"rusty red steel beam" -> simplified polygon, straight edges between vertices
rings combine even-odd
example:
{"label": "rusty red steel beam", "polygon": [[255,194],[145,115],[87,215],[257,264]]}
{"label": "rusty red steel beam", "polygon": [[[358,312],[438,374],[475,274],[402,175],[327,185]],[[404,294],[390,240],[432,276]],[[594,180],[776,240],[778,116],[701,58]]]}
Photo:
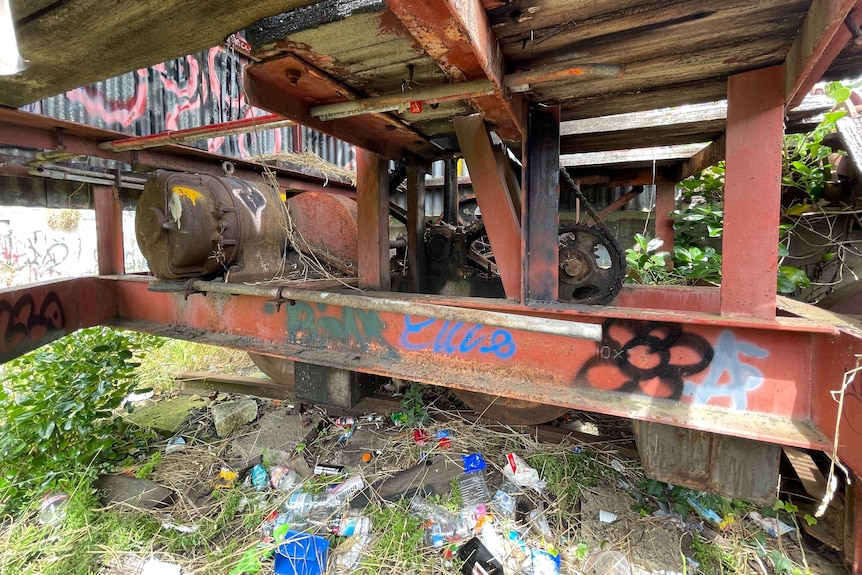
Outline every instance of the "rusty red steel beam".
{"label": "rusty red steel beam", "polygon": [[474,184],[474,190],[499,271],[505,292],[508,298],[520,299],[521,293],[522,261],[521,256],[521,226],[511,198],[504,167],[500,165],[494,153],[490,137],[481,115],[455,117],[454,125],[458,140]]}
{"label": "rusty red steel beam", "polygon": [[379,113],[364,117],[350,117],[330,122],[314,117],[309,110],[321,103],[341,102],[345,100],[358,100],[362,97],[360,93],[292,54],[288,54],[251,65],[245,68],[244,86],[250,103],[258,108],[265,109],[389,158],[404,159],[421,166],[424,159],[435,158],[440,150],[415,130],[391,115]]}
{"label": "rusty red steel beam", "polygon": [[786,75],[784,89],[784,95],[789,109],[798,106],[806,95],[823,76],[830,64],[853,37],[845,23],[846,18],[850,18],[858,25],[862,20],[862,0],[832,0],[826,1],[812,2],[801,28],[794,41],[785,60]]}
{"label": "rusty red steel beam", "polygon": [[[217,300],[200,295],[150,292],[146,279],[102,280],[116,285],[120,318],[116,324],[146,330],[177,330],[176,337],[202,338],[204,334],[224,345],[253,346],[252,350],[315,363],[576,408],[808,448],[829,449],[830,437],[812,422],[812,403],[829,401],[812,397],[818,383],[813,379],[812,361],[823,357],[821,368],[835,371],[861,347],[858,339],[839,342],[833,332],[788,331],[782,324],[752,321],[732,325],[688,324],[658,320],[648,311],[635,311],[625,319],[543,311],[558,322],[585,321],[601,324],[602,340],[594,343],[583,339],[456,320],[457,314],[443,318],[393,293],[402,303],[400,311],[372,309],[360,302],[379,298],[351,295],[359,302],[349,306],[316,293],[317,301],[242,295]],[[862,430],[845,429],[842,452],[854,470],[862,467]],[[847,413],[847,417],[862,415],[862,402]],[[827,420],[835,411],[820,414]]]}
{"label": "rusty red steel beam", "polygon": [[726,160],[722,273],[722,300],[721,311],[723,315],[757,317],[767,319],[775,317],[782,164],[782,139],[784,131],[784,88],[785,70],[782,65],[731,76],[728,81],[728,106],[726,140]]}
{"label": "rusty red steel beam", "polygon": [[118,315],[117,292],[94,277],[87,277],[68,280],[58,280],[0,289],[0,333],[3,339],[0,345],[0,364],[80,329],[105,323]]}
{"label": "rusty red steel beam", "polygon": [[171,130],[149,135],[114,140],[98,144],[101,149],[117,152],[124,151],[139,150],[171,144],[177,144],[222,136],[244,134],[257,131],[291,126],[296,125],[295,121],[286,119],[276,114],[269,114],[261,116],[217,123],[180,130]]}
{"label": "rusty red steel beam", "polygon": [[[488,311],[453,308],[453,298],[436,298],[436,307],[400,294],[361,295],[290,288],[249,296],[261,287],[196,281],[191,288],[234,289],[247,295],[211,297],[195,293],[149,291],[151,279],[138,276],[117,276],[48,282],[0,291],[1,362],[84,326],[101,323],[258,352],[296,360],[603,413],[787,445],[830,451],[837,421],[840,429],[838,454],[857,474],[862,464],[862,379],[857,378],[845,389],[846,398],[841,415],[829,392],[840,387],[844,372],[853,367],[862,344],[858,334],[841,326],[840,317],[818,310],[819,318],[805,323],[717,318],[721,323],[685,323],[698,313],[662,314],[652,310],[600,308],[587,315],[575,306],[527,309],[501,300],[482,300]],[[543,330],[541,318],[548,317],[547,327],[592,325],[600,331],[599,342]],[[810,306],[797,304],[794,309],[803,314]]]}
{"label": "rusty red steel beam", "polygon": [[[219,177],[224,175],[222,163],[229,160],[235,167],[234,176],[245,180],[261,181],[263,169],[261,164],[237,158],[225,156],[191,148],[172,145],[155,150],[116,152],[101,149],[98,143],[119,139],[121,133],[31,113],[0,107],[0,145],[62,153],[66,157],[86,156],[114,160],[132,165],[196,173],[204,173]],[[278,177],[280,185],[289,190],[331,192],[339,190],[352,190],[354,186],[334,179],[327,180],[319,176],[301,173],[273,166],[266,167]]]}
{"label": "rusty red steel beam", "polygon": [[358,242],[358,271],[359,287],[389,291],[391,278],[389,258],[389,225],[388,172],[386,160],[368,150],[358,148],[356,156],[357,168]]}
{"label": "rusty red steel beam", "polygon": [[510,98],[503,81],[504,69],[502,51],[492,30],[485,11],[480,2],[456,0],[434,0],[416,3],[405,0],[386,0],[387,5],[416,41],[453,81],[458,82],[488,78],[495,94],[476,96],[473,101],[476,105],[495,126],[502,139],[512,141],[520,141],[524,128],[524,119],[519,97]]}
{"label": "rusty red steel beam", "polygon": [[96,185],[93,189],[96,224],[98,270],[99,275],[112,275],[125,273],[125,266],[123,236],[122,205],[119,199],[119,193],[116,187]]}

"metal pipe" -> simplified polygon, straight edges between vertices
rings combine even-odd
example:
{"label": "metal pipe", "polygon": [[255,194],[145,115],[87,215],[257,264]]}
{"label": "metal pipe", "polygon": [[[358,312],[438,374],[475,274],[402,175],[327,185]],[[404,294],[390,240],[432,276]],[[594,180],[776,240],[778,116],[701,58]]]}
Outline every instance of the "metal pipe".
{"label": "metal pipe", "polygon": [[157,134],[115,140],[99,144],[100,149],[117,152],[130,151],[200,140],[218,136],[242,134],[265,129],[274,129],[296,125],[295,122],[276,114],[269,114],[263,116],[248,118],[179,130],[161,132]]}
{"label": "metal pipe", "polygon": [[394,299],[284,287],[267,287],[258,285],[236,284],[198,280],[192,280],[188,285],[191,290],[203,292],[264,297],[281,300],[291,300],[374,311],[441,319],[459,322],[484,325],[596,341],[600,341],[602,337],[602,326],[598,324],[584,323],[499,312],[453,307]]}
{"label": "metal pipe", "polygon": [[[419,101],[430,104],[456,100],[469,99],[494,94],[496,90],[491,80],[484,79],[452,84],[446,84],[427,88],[312,107],[309,115],[325,121],[367,114],[395,111],[413,101]],[[504,87],[511,92],[524,92],[532,89],[532,85],[564,79],[570,80],[579,77],[622,77],[623,69],[620,65],[600,64],[580,64],[564,63],[546,66],[532,70],[510,74],[504,77]]]}
{"label": "metal pipe", "polygon": [[[71,181],[101,185],[112,186],[116,184],[116,179],[111,175],[105,174],[93,173],[86,175],[71,173],[55,169],[47,169],[43,167],[39,167],[28,170],[31,175],[53,179]],[[123,178],[120,187],[133,190],[144,190],[144,180],[139,183],[130,182]]]}
{"label": "metal pipe", "polygon": [[388,112],[396,110],[412,101],[421,101],[428,104],[478,97],[493,94],[495,89],[489,80],[476,80],[454,84],[447,84],[423,89],[413,90],[391,94],[317,106],[310,109],[310,115],[325,121],[365,114]]}

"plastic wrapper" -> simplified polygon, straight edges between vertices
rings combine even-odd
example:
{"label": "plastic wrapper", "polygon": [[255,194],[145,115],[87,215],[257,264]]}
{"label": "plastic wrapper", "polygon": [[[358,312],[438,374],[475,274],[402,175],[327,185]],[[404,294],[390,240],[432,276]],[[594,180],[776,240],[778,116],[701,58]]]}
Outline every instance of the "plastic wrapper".
{"label": "plastic wrapper", "polygon": [[546,485],[545,481],[540,478],[538,471],[530,466],[519,456],[513,453],[508,453],[506,457],[507,464],[503,468],[503,475],[510,481],[522,487],[528,487],[540,492]]}

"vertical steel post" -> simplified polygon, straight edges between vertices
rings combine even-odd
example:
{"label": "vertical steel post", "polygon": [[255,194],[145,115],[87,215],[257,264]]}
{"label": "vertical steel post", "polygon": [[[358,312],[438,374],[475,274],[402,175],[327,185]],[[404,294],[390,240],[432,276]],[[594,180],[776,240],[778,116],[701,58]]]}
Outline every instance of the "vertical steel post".
{"label": "vertical steel post", "polygon": [[119,197],[118,188],[111,186],[93,185],[96,222],[98,270],[99,275],[116,275],[125,273],[122,213],[122,207]]}
{"label": "vertical steel post", "polygon": [[731,76],[728,81],[728,102],[722,274],[721,299],[721,315],[765,319],[774,319],[776,311],[777,258],[781,184],[784,105],[784,66],[775,66]]}
{"label": "vertical steel post", "polygon": [[357,192],[358,214],[358,242],[359,246],[358,263],[358,273],[359,287],[388,291],[390,287],[388,190],[388,177],[387,162],[376,154],[365,149],[357,148]]}
{"label": "vertical steel post", "polygon": [[444,186],[443,190],[444,196],[444,208],[443,221],[458,226],[458,204],[459,200],[458,185],[457,160],[452,157],[444,159]]}
{"label": "vertical steel post", "polygon": [[425,173],[415,168],[408,168],[407,177],[407,204],[408,218],[407,225],[408,243],[407,252],[409,272],[410,290],[414,292],[420,292],[421,280],[424,276],[425,262],[424,240],[425,232]]}
{"label": "vertical steel post", "polygon": [[655,217],[655,237],[660,238],[663,242],[661,250],[667,251],[673,255],[674,241],[673,219],[667,215],[675,210],[675,184],[656,184]]}
{"label": "vertical steel post", "polygon": [[527,122],[527,136],[524,141],[522,155],[524,159],[523,170],[524,193],[522,199],[522,244],[524,268],[523,281],[523,300],[557,301],[559,288],[559,201],[560,107],[547,107],[529,106]]}

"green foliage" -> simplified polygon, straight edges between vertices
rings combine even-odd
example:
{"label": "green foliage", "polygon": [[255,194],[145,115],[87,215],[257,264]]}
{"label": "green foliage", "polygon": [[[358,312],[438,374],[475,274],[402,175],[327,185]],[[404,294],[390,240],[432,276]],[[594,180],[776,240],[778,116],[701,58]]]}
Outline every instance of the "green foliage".
{"label": "green foliage", "polygon": [[147,479],[151,476],[153,471],[160,465],[163,456],[161,451],[156,451],[150,455],[148,461],[141,466],[136,473],[136,477],[143,479]]}
{"label": "green foliage", "polygon": [[422,387],[417,383],[413,383],[405,392],[400,404],[400,411],[407,419],[407,424],[411,426],[422,426],[427,425],[430,420],[430,416],[426,408],[422,392]]}
{"label": "green foliage", "polygon": [[[799,190],[812,200],[821,200],[825,186],[830,177],[830,171],[835,167],[829,161],[829,156],[834,153],[832,148],[823,143],[824,138],[835,129],[836,122],[845,115],[845,110],[826,113],[823,119],[812,131],[802,134],[791,134],[784,137],[782,187]],[[837,82],[832,82],[826,86],[826,93],[839,104],[850,97],[850,89]]]}
{"label": "green foliage", "polygon": [[4,463],[0,482],[0,511],[12,514],[49,489],[69,487],[80,482],[82,477],[94,477],[101,471],[125,459],[129,453],[147,447],[144,440],[129,433],[115,412],[135,386],[134,371],[138,364],[137,357],[154,344],[152,336],[99,327],[79,331],[5,364],[0,379],[0,416],[4,432],[0,437],[0,455]]}
{"label": "green foliage", "polygon": [[693,245],[688,247],[680,246],[674,246],[674,261],[676,271],[684,277],[690,280],[700,280],[716,282],[721,282],[721,269],[722,261],[721,254],[717,253],[715,249],[711,247],[700,248]]}
{"label": "green foliage", "polygon": [[601,478],[618,473],[601,462],[599,453],[591,451],[584,451],[577,453],[571,452],[564,455],[552,454],[539,454],[530,456],[526,458],[527,463],[538,471],[541,478],[546,482],[548,490],[554,495],[557,508],[563,515],[570,514],[576,509],[579,500],[586,495],[588,490],[599,483]]}
{"label": "green foliage", "polygon": [[714,166],[709,167],[679,183],[684,198],[688,200],[696,199],[701,200],[707,203],[720,203],[723,199],[725,176],[725,162],[720,162]]}
{"label": "green foliage", "polygon": [[664,242],[659,238],[648,238],[636,232],[635,237],[635,247],[626,249],[627,275],[627,280],[636,283],[643,283],[650,284],[659,283],[667,277],[666,263],[671,254],[666,251],[657,251]]}
{"label": "green foliage", "polygon": [[708,238],[717,239],[723,235],[723,225],[724,211],[722,202],[712,202],[684,207],[672,214],[674,220],[675,242],[685,247],[693,245],[702,246]]}

